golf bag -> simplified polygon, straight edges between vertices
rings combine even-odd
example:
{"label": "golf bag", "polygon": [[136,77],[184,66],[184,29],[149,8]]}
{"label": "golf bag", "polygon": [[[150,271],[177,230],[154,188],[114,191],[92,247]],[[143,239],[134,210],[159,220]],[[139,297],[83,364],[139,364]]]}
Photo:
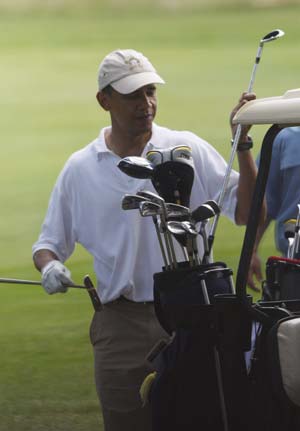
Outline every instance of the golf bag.
{"label": "golf bag", "polygon": [[[246,292],[247,279],[269,170],[273,141],[281,128],[272,125],[264,138],[259,169],[237,273],[235,294],[229,282],[230,272],[223,263],[217,263],[191,268],[179,268],[173,271],[154,274],[154,294],[157,317],[161,324],[171,336],[169,343],[149,357],[156,370],[156,376],[152,384],[149,397],[152,409],[153,431],[171,430],[200,431],[294,431],[300,429],[300,319],[300,300],[260,301],[252,305],[252,299]],[[246,368],[245,355],[252,347],[252,357],[250,368]],[[256,328],[255,345],[251,347],[251,331]]]}
{"label": "golf bag", "polygon": [[[251,319],[246,315],[241,315],[241,309],[233,292],[232,272],[222,261],[196,267],[183,266],[176,270],[154,274],[154,294],[156,314],[161,325],[171,336],[170,340],[158,354],[150,355],[150,359],[157,373],[151,388],[150,400],[153,414],[153,430],[158,431],[167,429],[196,431],[201,427],[206,430],[222,430],[230,424],[232,430],[241,430],[246,423],[247,389],[247,375],[243,351],[249,350],[251,345]],[[245,410],[245,415],[241,415],[241,409]]]}
{"label": "golf bag", "polygon": [[268,258],[266,265],[266,280],[263,284],[263,293],[262,298],[266,301],[271,301],[300,299],[300,260],[299,260],[273,256]]}

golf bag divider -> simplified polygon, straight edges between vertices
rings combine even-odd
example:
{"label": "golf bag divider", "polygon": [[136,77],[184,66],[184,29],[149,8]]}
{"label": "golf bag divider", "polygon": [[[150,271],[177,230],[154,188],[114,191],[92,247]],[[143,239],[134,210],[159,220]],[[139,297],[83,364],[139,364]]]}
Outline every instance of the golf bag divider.
{"label": "golf bag divider", "polygon": [[[178,328],[188,329],[210,327],[215,318],[213,311],[214,295],[222,293],[232,294],[232,286],[231,279],[232,271],[222,262],[217,262],[209,264],[192,267],[188,266],[184,263],[179,263],[179,268],[171,271],[164,271],[154,274],[154,306],[157,317],[162,327],[170,334]],[[209,303],[205,300],[208,295]]]}
{"label": "golf bag divider", "polygon": [[293,300],[300,299],[300,260],[295,259],[291,259],[280,257],[272,256],[268,258],[266,265],[266,281],[263,286],[263,292],[262,299],[265,300],[277,301],[282,300]]}

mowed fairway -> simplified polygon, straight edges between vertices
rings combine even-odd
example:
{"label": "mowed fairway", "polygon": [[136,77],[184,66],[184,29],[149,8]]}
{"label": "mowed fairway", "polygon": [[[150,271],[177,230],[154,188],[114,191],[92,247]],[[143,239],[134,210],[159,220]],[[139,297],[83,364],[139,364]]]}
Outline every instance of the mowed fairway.
{"label": "mowed fairway", "polygon": [[[299,74],[300,67],[299,46],[300,41],[299,8],[209,8],[195,10],[137,9],[65,9],[60,12],[27,11],[0,12],[1,79],[0,84],[1,152],[0,277],[40,279],[31,261],[31,247],[38,235],[52,187],[59,172],[69,154],[90,142],[110,118],[95,104],[97,65],[106,53],[119,47],[140,49],[151,59],[167,82],[166,86],[159,88],[159,110],[156,122],[174,128],[192,130],[213,144],[228,161],[230,149],[229,113],[241,93],[247,87],[260,38],[273,29],[280,28],[287,32],[285,37],[265,47],[254,87],[258,97],[281,95],[288,89],[300,87]],[[0,285],[0,431],[101,431],[103,427],[93,382],[93,366],[92,349],[89,343],[89,324],[93,312],[87,292],[71,290],[67,295],[47,296],[41,287]],[[214,248],[216,259],[225,261],[230,267],[237,268],[244,230],[225,220],[220,220]],[[91,257],[79,247],[67,263],[76,282],[80,283],[87,272],[95,280]],[[271,230],[264,241],[261,255],[263,260],[275,252]],[[267,127],[261,126],[252,130],[256,155]]]}

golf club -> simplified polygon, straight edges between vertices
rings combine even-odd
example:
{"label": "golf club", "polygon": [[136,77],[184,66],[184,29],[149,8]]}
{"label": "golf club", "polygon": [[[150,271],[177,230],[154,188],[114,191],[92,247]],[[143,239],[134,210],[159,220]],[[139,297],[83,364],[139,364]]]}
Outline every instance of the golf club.
{"label": "golf club", "polygon": [[[233,140],[231,153],[226,172],[224,178],[222,188],[217,202],[221,211],[222,209],[223,201],[228,184],[234,160],[238,145],[241,135],[242,128],[241,124],[238,124]],[[264,44],[272,41],[276,40],[281,37],[286,33],[279,29],[275,29],[269,33],[264,36],[260,41],[253,68],[250,80],[247,91],[248,93],[252,92],[257,69],[258,65],[260,61]],[[209,254],[211,251],[217,226],[220,214],[216,214],[216,215],[212,224],[208,240],[209,244]]]}
{"label": "golf club", "polygon": [[149,199],[142,197],[138,195],[125,194],[122,200],[122,209],[125,210],[139,209],[142,202],[149,201]]}
{"label": "golf club", "polygon": [[172,220],[167,222],[167,228],[169,232],[173,234],[180,244],[187,247],[188,257],[191,266],[199,264],[199,261],[197,245],[195,238],[197,237],[198,233],[192,223],[188,221],[180,221]]}
{"label": "golf club", "polygon": [[[37,285],[41,286],[42,285],[41,281],[36,281],[20,279],[8,278],[0,278],[0,283],[7,284],[13,284],[32,285]],[[82,285],[70,284],[72,285],[65,285],[65,287],[70,288],[68,287],[75,288],[86,289],[86,287]]]}
{"label": "golf club", "polygon": [[155,189],[158,193],[167,202],[189,206],[189,202],[190,194],[194,178],[194,166],[190,147],[185,145],[180,145],[170,148],[154,150],[146,152],[146,157],[154,167],[152,179],[152,183]]}
{"label": "golf club", "polygon": [[207,220],[212,217],[213,217],[220,212],[220,208],[218,204],[213,200],[209,200],[200,205],[199,207],[192,211],[191,216],[192,220],[196,223],[201,222]]}
{"label": "golf club", "polygon": [[191,216],[191,212],[189,208],[181,205],[170,203],[166,203],[167,219],[171,219],[175,218],[177,220],[186,221],[184,220],[189,220]]}
{"label": "golf club", "polygon": [[[139,207],[140,213],[142,217],[146,217],[151,216],[154,224],[161,251],[165,267],[168,268],[169,266],[169,262],[168,262],[166,254],[158,224],[157,214],[158,215],[162,214],[162,210],[161,206],[151,201],[143,200],[145,201],[141,202]],[[146,198],[141,198],[144,199]]]}
{"label": "golf club", "polygon": [[[79,285],[75,284],[65,285],[65,287],[70,288],[76,288],[83,289],[87,290],[91,299],[95,311],[99,311],[101,307],[101,303],[99,297],[95,288],[93,287],[92,283],[89,285],[86,284],[84,278],[84,284],[86,285]],[[42,285],[41,281],[36,281],[20,279],[8,278],[0,278],[0,283],[3,284],[8,284],[29,285],[37,285],[42,286]],[[88,277],[87,275],[85,278]]]}
{"label": "golf club", "polygon": [[141,179],[147,179],[152,178],[153,172],[153,166],[150,161],[142,157],[134,156],[129,156],[120,160],[118,164],[118,168],[124,173],[131,177]]}
{"label": "golf club", "polygon": [[295,239],[295,231],[296,219],[290,219],[284,222],[284,233],[286,240],[287,238],[288,244],[287,257],[289,258],[293,258],[292,255],[293,244]]}
{"label": "golf club", "polygon": [[102,308],[102,304],[99,297],[97,292],[88,274],[84,278],[84,282],[85,288],[86,288],[91,299],[93,305],[96,312],[101,310]]}
{"label": "golf club", "polygon": [[160,196],[152,192],[148,191],[137,191],[137,195],[148,198],[153,202],[161,206],[162,210],[160,215],[161,225],[162,233],[163,231],[169,261],[171,266],[176,268],[177,266],[176,256],[173,243],[172,238],[167,229],[166,221],[167,217],[166,204],[164,199]]}
{"label": "golf club", "polygon": [[293,243],[291,252],[292,258],[295,258],[298,251],[299,246],[300,222],[300,204],[297,205],[298,209],[298,213],[295,226],[294,242]]}

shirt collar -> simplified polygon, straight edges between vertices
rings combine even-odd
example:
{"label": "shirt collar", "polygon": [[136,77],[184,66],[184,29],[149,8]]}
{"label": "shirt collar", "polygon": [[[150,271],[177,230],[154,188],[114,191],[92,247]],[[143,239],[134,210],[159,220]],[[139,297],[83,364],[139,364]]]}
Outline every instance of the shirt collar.
{"label": "shirt collar", "polygon": [[[111,126],[109,126],[102,129],[101,129],[100,133],[98,137],[95,141],[95,149],[97,154],[98,160],[102,160],[101,159],[105,153],[108,154],[113,154],[111,150],[107,147],[105,140],[105,131],[111,128]],[[152,134],[150,139],[146,145],[141,156],[144,157],[146,153],[150,150],[154,148],[159,148],[159,135],[158,126],[154,123],[153,122],[152,129]]]}

